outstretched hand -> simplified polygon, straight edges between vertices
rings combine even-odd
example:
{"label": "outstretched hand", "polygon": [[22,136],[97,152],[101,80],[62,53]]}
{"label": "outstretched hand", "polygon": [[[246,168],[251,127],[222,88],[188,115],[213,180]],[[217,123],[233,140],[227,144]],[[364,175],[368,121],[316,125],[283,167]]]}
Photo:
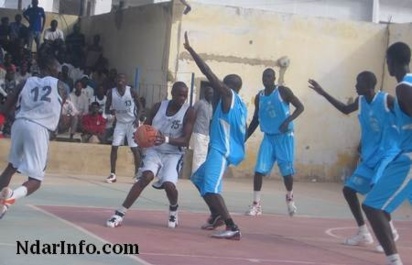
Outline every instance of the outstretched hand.
{"label": "outstretched hand", "polygon": [[324,90],[315,80],[311,79],[308,80],[308,81],[310,85],[309,84],[309,88],[313,89],[315,91],[321,95],[323,95],[325,91]]}
{"label": "outstretched hand", "polygon": [[188,38],[187,30],[184,35],[185,39],[184,46],[185,49],[187,49],[191,48]]}

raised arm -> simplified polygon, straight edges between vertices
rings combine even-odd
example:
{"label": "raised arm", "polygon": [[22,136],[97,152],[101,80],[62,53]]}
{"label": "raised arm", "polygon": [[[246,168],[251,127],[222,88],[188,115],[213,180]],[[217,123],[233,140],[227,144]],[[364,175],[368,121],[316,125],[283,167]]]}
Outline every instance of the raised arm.
{"label": "raised arm", "polygon": [[258,126],[259,124],[259,116],[258,118],[259,110],[259,93],[258,93],[255,98],[254,102],[255,106],[254,114],[252,120],[247,129],[246,141],[254,132]]}
{"label": "raised arm", "polygon": [[219,79],[212,71],[210,68],[204,61],[194,50],[190,45],[188,38],[187,32],[185,32],[185,41],[184,46],[186,50],[190,53],[197,65],[201,71],[207,78],[209,81],[212,88],[224,98],[231,98],[232,96],[232,90],[221,81]]}
{"label": "raised arm", "polygon": [[342,102],[336,99],[324,90],[315,80],[311,79],[309,79],[309,88],[313,89],[315,91],[322,96],[337,109],[341,112],[345,114],[349,114],[357,110],[358,110],[358,97],[353,103],[349,104],[345,104]]}

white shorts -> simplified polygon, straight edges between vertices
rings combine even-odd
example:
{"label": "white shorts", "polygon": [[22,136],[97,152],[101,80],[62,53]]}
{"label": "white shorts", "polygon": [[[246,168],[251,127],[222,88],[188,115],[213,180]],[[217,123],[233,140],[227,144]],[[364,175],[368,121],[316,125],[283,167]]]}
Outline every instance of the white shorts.
{"label": "white shorts", "polygon": [[40,181],[44,180],[44,172],[46,167],[49,142],[49,131],[44,127],[26,119],[17,119],[13,124],[11,131],[11,144],[9,156],[9,162],[22,174]]}
{"label": "white shorts", "polygon": [[138,171],[142,172],[147,171],[151,171],[156,177],[157,175],[158,181],[152,185],[156,188],[160,188],[164,182],[172,182],[173,184],[177,184],[178,177],[183,164],[183,154],[178,153],[166,154],[158,152],[157,150],[152,148],[148,148],[145,152],[143,159],[141,169]]}
{"label": "white shorts", "polygon": [[136,130],[136,128],[134,124],[134,122],[128,123],[123,123],[117,122],[114,130],[113,137],[112,146],[118,146],[122,145],[125,137],[127,137],[127,142],[129,147],[137,147],[137,145],[134,139],[134,134]]}
{"label": "white shorts", "polygon": [[192,139],[193,147],[192,145],[193,150],[192,169],[192,174],[205,162],[208,150],[209,138],[209,137],[210,136],[197,133],[193,133],[192,135]]}

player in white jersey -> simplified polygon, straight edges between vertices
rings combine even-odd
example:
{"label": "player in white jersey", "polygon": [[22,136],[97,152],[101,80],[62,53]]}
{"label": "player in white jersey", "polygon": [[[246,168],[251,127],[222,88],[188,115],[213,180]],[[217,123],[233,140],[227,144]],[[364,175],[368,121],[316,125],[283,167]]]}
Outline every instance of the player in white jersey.
{"label": "player in white jersey", "polygon": [[115,116],[116,124],[114,129],[112,145],[110,156],[111,173],[106,180],[107,183],[112,183],[116,182],[116,166],[118,147],[122,144],[126,136],[128,146],[130,147],[134,157],[135,169],[134,175],[137,174],[140,163],[140,156],[138,147],[134,140],[134,134],[139,123],[138,116],[139,118],[139,113],[142,109],[139,98],[136,92],[126,85],[126,74],[119,73],[116,78],[117,86],[108,91],[107,95],[107,99],[105,107],[105,114],[109,115],[111,114]]}
{"label": "player in white jersey", "polygon": [[412,191],[412,176],[411,171],[412,157],[412,77],[409,66],[411,58],[411,50],[409,46],[402,42],[398,42],[391,45],[386,52],[386,62],[390,76],[395,77],[398,83],[396,87],[396,100],[394,104],[395,120],[398,130],[395,134],[399,141],[399,146],[402,152],[394,160],[389,163],[380,180],[372,187],[371,191],[367,194],[362,206],[365,213],[372,227],[376,237],[383,248],[386,256],[388,265],[401,265],[403,264],[399,255],[389,222],[389,215],[399,207],[406,199],[410,198]]}
{"label": "player in white jersey", "polygon": [[[6,113],[14,106],[16,106],[16,119],[12,126],[11,137],[11,144],[9,156],[9,163],[6,168],[0,176],[0,219],[5,214],[7,210],[16,200],[29,195],[36,191],[40,186],[44,176],[48,151],[49,139],[49,133],[55,130],[58,124],[61,112],[62,102],[67,96],[65,89],[64,84],[56,78],[58,73],[59,64],[52,54],[48,51],[46,47],[42,46],[39,50],[38,64],[41,70],[41,77],[31,77],[17,87],[13,94],[9,95],[6,103],[0,113]],[[8,187],[12,177],[17,171],[24,175],[28,176],[28,180],[24,182],[21,186],[13,190]]]}
{"label": "player in white jersey", "polygon": [[154,178],[156,176],[159,180],[152,186],[157,189],[164,189],[170,204],[169,207],[168,228],[175,228],[178,223],[177,209],[178,207],[178,192],[176,188],[179,172],[182,166],[183,148],[188,146],[195,119],[195,113],[194,108],[185,103],[188,96],[188,88],[184,82],[176,82],[173,86],[171,91],[172,99],[163,101],[155,104],[151,111],[149,116],[145,123],[151,125],[157,129],[160,133],[157,138],[155,146],[148,148],[144,156],[141,170],[142,175],[132,187],[122,205],[107,222],[106,225],[113,228],[119,226],[122,222],[127,211],[139,197],[141,193]]}

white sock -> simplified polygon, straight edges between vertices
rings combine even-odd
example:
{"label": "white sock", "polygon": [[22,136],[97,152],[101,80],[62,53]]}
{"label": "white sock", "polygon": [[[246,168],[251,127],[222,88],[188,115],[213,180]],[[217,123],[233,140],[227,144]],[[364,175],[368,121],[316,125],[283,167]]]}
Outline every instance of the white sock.
{"label": "white sock", "polygon": [[287,191],[287,196],[289,199],[293,199],[293,190],[289,191]]}
{"label": "white sock", "polygon": [[368,226],[367,228],[366,224],[365,224],[361,226],[359,226],[359,232],[364,233],[369,233]]}
{"label": "white sock", "polygon": [[386,257],[388,261],[391,265],[403,265],[403,264],[399,255],[400,254],[391,254],[393,255],[386,256]]}
{"label": "white sock", "polygon": [[259,191],[254,191],[253,194],[253,201],[255,204],[259,204],[261,199],[261,192]]}
{"label": "white sock", "polygon": [[122,207],[117,210],[119,212],[124,214],[125,215],[127,213],[128,209],[122,206]]}
{"label": "white sock", "polygon": [[14,190],[13,191],[13,196],[12,194],[11,198],[16,200],[26,196],[27,194],[27,187],[23,186],[21,186],[19,187]]}
{"label": "white sock", "polygon": [[396,231],[396,228],[395,228],[393,223],[392,220],[389,222],[391,229],[392,232]]}

